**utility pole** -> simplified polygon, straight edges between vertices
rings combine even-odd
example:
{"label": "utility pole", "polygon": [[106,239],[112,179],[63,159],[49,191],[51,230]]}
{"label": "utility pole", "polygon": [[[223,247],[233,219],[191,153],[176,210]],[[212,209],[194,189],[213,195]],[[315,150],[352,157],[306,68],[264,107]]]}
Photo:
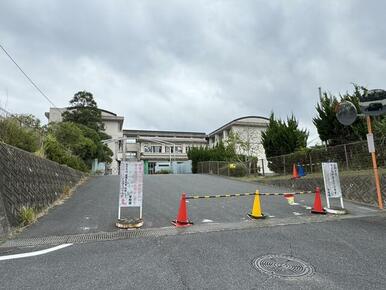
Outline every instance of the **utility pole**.
{"label": "utility pole", "polygon": [[[381,189],[379,175],[377,163],[377,159],[375,154],[375,150],[372,150],[371,154],[373,167],[374,174],[375,180],[376,190],[377,194],[378,204],[379,209],[383,209],[383,203]],[[369,135],[372,134],[371,118],[370,116],[366,116],[368,131]]]}

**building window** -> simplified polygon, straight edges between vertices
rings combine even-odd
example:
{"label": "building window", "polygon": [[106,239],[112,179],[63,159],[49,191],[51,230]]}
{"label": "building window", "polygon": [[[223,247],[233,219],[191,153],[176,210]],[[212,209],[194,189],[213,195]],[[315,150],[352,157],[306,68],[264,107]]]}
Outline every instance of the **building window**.
{"label": "building window", "polygon": [[176,148],[176,153],[183,153],[183,151],[182,146],[178,146],[174,147]]}
{"label": "building window", "polygon": [[145,145],[144,148],[144,152],[147,153],[161,153],[162,151],[162,146],[153,146]]}
{"label": "building window", "polygon": [[147,153],[151,153],[152,151],[151,152],[152,148],[153,147],[146,145],[144,147],[144,152]]}
{"label": "building window", "polygon": [[129,152],[125,153],[126,158],[129,159],[135,159],[137,157],[137,153],[135,152]]}
{"label": "building window", "polygon": [[154,150],[151,152],[156,153],[161,153],[162,151],[162,146],[152,146],[152,150]]}
{"label": "building window", "polygon": [[173,150],[173,146],[165,146],[165,153],[173,153],[174,151]]}

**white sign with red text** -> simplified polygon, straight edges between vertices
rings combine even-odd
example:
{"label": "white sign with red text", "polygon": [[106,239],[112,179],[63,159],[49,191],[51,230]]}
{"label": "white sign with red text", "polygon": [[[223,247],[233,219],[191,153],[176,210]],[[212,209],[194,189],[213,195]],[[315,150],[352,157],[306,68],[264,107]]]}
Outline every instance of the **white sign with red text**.
{"label": "white sign with red text", "polygon": [[120,207],[140,207],[140,212],[142,213],[143,187],[143,178],[144,166],[143,161],[138,162],[128,161],[122,161],[120,168],[120,180],[119,203],[119,207],[118,218],[120,218]]}
{"label": "white sign with red text", "polygon": [[338,166],[336,162],[328,162],[326,163],[322,163],[322,170],[323,174],[325,191],[327,204],[327,207],[330,208],[330,203],[329,199],[332,198],[340,198],[342,208],[344,208],[343,204],[342,193],[339,176]]}

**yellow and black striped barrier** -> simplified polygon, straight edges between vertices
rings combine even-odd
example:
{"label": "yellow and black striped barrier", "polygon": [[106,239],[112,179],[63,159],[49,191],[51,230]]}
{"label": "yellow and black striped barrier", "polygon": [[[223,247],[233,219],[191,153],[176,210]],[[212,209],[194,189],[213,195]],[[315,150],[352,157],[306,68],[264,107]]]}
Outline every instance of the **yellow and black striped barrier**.
{"label": "yellow and black striped barrier", "polygon": [[297,192],[277,193],[261,193],[257,192],[251,193],[236,193],[230,194],[210,195],[188,195],[187,194],[186,199],[197,199],[216,198],[226,198],[230,197],[249,196],[253,196],[257,195],[262,196],[284,196],[297,195],[313,193],[312,191],[301,191]]}
{"label": "yellow and black striped barrier", "polygon": [[287,192],[281,193],[261,193],[257,190],[253,193],[234,193],[230,194],[206,195],[196,195],[192,193],[190,195],[186,195],[186,193],[182,193],[180,203],[180,205],[176,219],[172,223],[177,227],[185,227],[189,226],[193,224],[188,218],[187,211],[187,200],[192,199],[202,199],[219,198],[223,198],[245,196],[254,196],[253,206],[251,212],[247,214],[251,219],[262,219],[266,217],[263,213],[261,207],[260,196],[283,196],[287,199],[289,204],[292,205],[294,204],[294,195],[300,195],[304,194],[313,193],[312,191]]}

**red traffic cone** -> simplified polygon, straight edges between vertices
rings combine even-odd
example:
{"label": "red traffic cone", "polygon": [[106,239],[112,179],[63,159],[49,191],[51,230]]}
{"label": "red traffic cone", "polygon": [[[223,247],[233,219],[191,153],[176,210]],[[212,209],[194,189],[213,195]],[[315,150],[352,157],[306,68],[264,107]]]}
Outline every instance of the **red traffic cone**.
{"label": "red traffic cone", "polygon": [[188,220],[187,206],[186,203],[186,194],[184,193],[182,193],[181,197],[179,210],[177,215],[176,220],[172,221],[173,222],[171,223],[177,227],[187,227],[193,224],[193,223]]}
{"label": "red traffic cone", "polygon": [[315,197],[314,204],[313,209],[312,207],[311,213],[318,214],[326,214],[326,210],[323,208],[321,200],[320,188],[318,187],[316,187]]}
{"label": "red traffic cone", "polygon": [[299,177],[298,173],[295,162],[293,165],[293,172],[292,179],[298,179]]}

